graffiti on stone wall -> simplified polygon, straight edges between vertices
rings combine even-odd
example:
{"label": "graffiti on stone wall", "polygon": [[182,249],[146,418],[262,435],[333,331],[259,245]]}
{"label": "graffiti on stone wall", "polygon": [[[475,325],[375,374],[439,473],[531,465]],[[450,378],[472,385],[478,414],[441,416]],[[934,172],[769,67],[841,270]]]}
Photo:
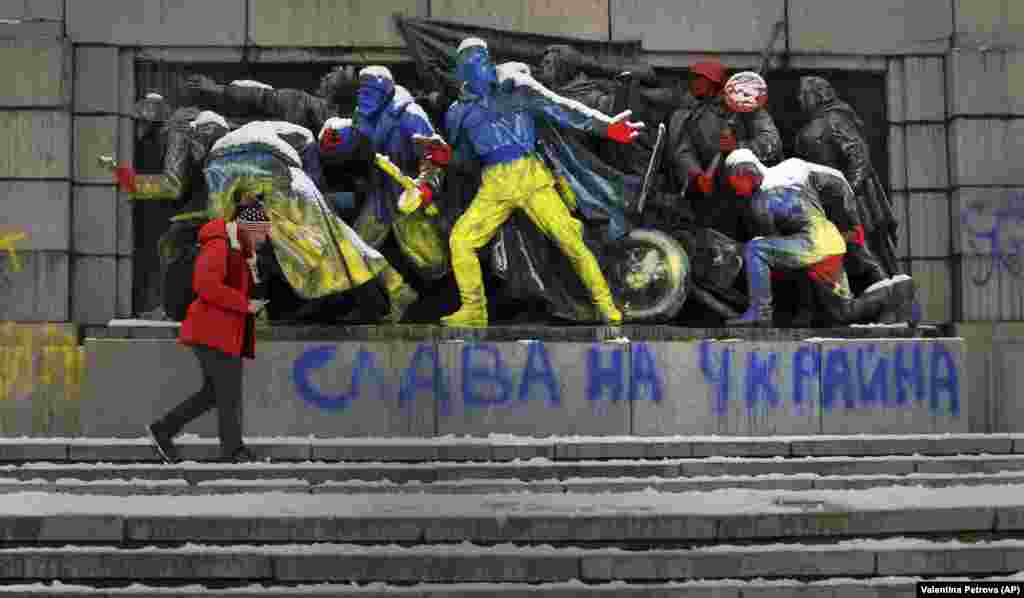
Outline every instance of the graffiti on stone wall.
{"label": "graffiti on stone wall", "polygon": [[54,422],[61,421],[62,432],[72,432],[77,429],[78,407],[83,377],[85,357],[84,348],[80,347],[75,336],[64,331],[62,326],[54,324],[24,324],[0,321],[0,431],[17,428],[10,420],[23,404],[31,414],[33,432],[53,432]]}
{"label": "graffiti on stone wall", "polygon": [[15,243],[22,241],[28,236],[24,231],[13,231],[0,229],[0,287],[5,287],[10,284],[8,272],[18,272],[23,268],[17,254]]}
{"label": "graffiti on stone wall", "polygon": [[833,344],[806,343],[791,351],[778,351],[743,348],[726,343],[703,341],[700,347],[700,368],[705,382],[711,387],[712,409],[715,414],[726,415],[736,400],[747,410],[790,408],[794,414],[804,414],[816,400],[822,412],[883,408],[901,408],[925,402],[932,413],[960,417],[960,375],[954,353],[941,341],[886,343],[864,342]]}
{"label": "graffiti on stone wall", "polygon": [[[568,398],[578,406],[580,400],[595,405],[623,401],[660,403],[668,398],[665,366],[670,363],[674,393],[700,393],[708,397],[710,412],[723,417],[738,407],[750,410],[788,410],[800,415],[816,408],[825,413],[849,410],[902,408],[925,403],[933,414],[959,417],[961,375],[955,351],[940,340],[890,342],[804,343],[773,350],[741,343],[708,341],[671,346],[673,354],[658,357],[656,347],[642,341],[625,344],[595,343],[582,350],[581,358],[569,367],[556,367],[549,347],[539,340],[525,343],[525,349],[486,343],[463,343],[452,353],[433,343],[421,343],[399,364],[384,363],[381,356],[362,347],[339,358],[339,345],[322,345],[305,350],[293,363],[292,375],[298,397],[309,405],[328,411],[345,411],[362,397],[374,396],[397,399],[399,407],[409,407],[422,397],[435,401],[440,416],[452,416],[455,402],[467,411],[539,403],[552,408],[563,408]],[[316,371],[341,365],[347,377],[344,391],[327,393],[312,380]],[[696,355],[687,352],[679,347],[694,347]],[[685,368],[693,368],[691,379]]]}
{"label": "graffiti on stone wall", "polygon": [[1024,276],[1024,265],[1022,253],[1024,246],[1024,193],[1017,193],[1004,202],[991,202],[980,200],[969,201],[962,211],[961,220],[965,233],[965,252],[984,255],[989,258],[976,266],[970,276],[971,281],[978,286],[986,286],[996,273],[1005,273],[1017,278]]}

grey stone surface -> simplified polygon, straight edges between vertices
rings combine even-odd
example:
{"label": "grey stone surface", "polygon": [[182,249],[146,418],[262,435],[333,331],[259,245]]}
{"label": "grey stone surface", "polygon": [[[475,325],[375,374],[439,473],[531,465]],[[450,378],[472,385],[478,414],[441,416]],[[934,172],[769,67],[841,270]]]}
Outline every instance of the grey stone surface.
{"label": "grey stone surface", "polygon": [[[886,85],[887,93],[887,116],[890,123],[903,123],[906,119],[906,80],[904,74],[904,60],[901,56],[887,59]],[[891,182],[891,188],[901,188],[895,184]],[[892,179],[894,174],[890,173],[890,179]]]}
{"label": "grey stone surface", "polygon": [[69,317],[69,255],[64,252],[55,252],[19,251],[17,255],[22,267],[20,271],[14,272],[7,262],[6,251],[0,276],[0,320],[9,320],[25,322],[52,321],[67,321]]}
{"label": "grey stone surface", "polygon": [[130,318],[133,314],[133,290],[132,286],[133,276],[133,258],[119,256],[116,258],[117,266],[117,292],[115,310],[115,316],[118,318]]}
{"label": "grey stone surface", "polygon": [[889,151],[889,181],[890,189],[895,190],[902,190],[907,188],[907,176],[905,126],[901,125],[891,125],[889,129],[888,147]]}
{"label": "grey stone surface", "polygon": [[[119,94],[118,101],[118,112],[123,116],[133,116],[134,106],[140,95],[136,91],[136,75],[135,62],[138,54],[134,48],[120,48],[118,54],[118,90]],[[128,138],[130,143],[134,143],[134,136],[130,127]],[[123,148],[119,151],[123,153]]]}
{"label": "grey stone surface", "polygon": [[75,51],[75,99],[74,108],[75,112],[88,112],[117,113],[119,106],[120,84],[118,48],[113,46],[78,46]]}
{"label": "grey stone surface", "polygon": [[[249,37],[255,46],[356,46],[387,47],[404,45],[390,14],[399,14],[414,17],[427,17],[427,3],[422,0],[377,0],[372,10],[367,11],[359,0],[341,0],[329,3],[296,3],[284,5],[273,0],[251,0],[247,2],[249,13]],[[435,18],[441,8],[435,1]],[[484,7],[476,7],[469,13],[475,13]],[[467,11],[464,6],[459,11]]]}
{"label": "grey stone surface", "polygon": [[156,553],[122,551],[111,549],[84,552],[72,551],[39,551],[27,550],[19,554],[24,563],[26,578],[33,579],[256,579],[265,579],[271,576],[271,559],[259,554],[192,553],[188,551]]}
{"label": "grey stone surface", "polygon": [[1010,552],[1024,554],[1020,549],[1006,548],[995,546],[964,546],[952,549],[948,548],[933,549],[921,548],[898,550],[880,550],[877,554],[877,574],[883,576],[949,575],[952,571],[959,575],[980,574],[1017,573],[1006,569],[1006,553]]}
{"label": "grey stone surface", "polygon": [[35,20],[43,20],[62,21],[64,14],[63,0],[0,0],[0,19],[22,20],[26,21]]}
{"label": "grey stone surface", "polygon": [[[126,342],[122,341],[94,341],[86,340],[87,374],[83,387],[83,402],[90,407],[82,410],[82,435],[89,436],[137,438],[145,434],[144,426],[158,417],[199,389],[201,385],[201,374],[197,360],[189,350],[173,341]],[[186,432],[209,437],[216,437],[216,416],[215,412],[203,416],[189,427]],[[180,452],[187,456],[185,446]],[[205,453],[215,455],[215,451],[210,450]]]}
{"label": "grey stone surface", "polygon": [[6,71],[19,73],[17,77],[9,77],[7,83],[0,92],[0,106],[33,107],[51,106],[56,107],[66,106],[70,99],[70,45],[56,38],[30,38],[28,37],[0,38],[0,63]]}
{"label": "grey stone surface", "polygon": [[1019,298],[1024,290],[1021,278],[1015,275],[1008,269],[1016,258],[1002,253],[985,256],[964,256],[957,258],[961,279],[963,319],[968,322],[991,321],[1018,321],[1024,318],[1024,306],[1020,303]]}
{"label": "grey stone surface", "polygon": [[1017,50],[992,50],[980,51],[972,47],[954,48],[949,54],[948,67],[949,73],[947,78],[951,115],[992,115],[1024,113],[1024,103],[1019,97],[1024,87],[1024,75],[1021,68],[1024,52]]}
{"label": "grey stone surface", "polygon": [[1019,138],[1024,130],[1024,118],[1011,120],[999,119],[975,119],[955,118],[952,122],[949,136],[950,144],[951,173],[954,185],[960,186],[1015,185],[1024,184],[1020,172],[1012,158],[1020,150],[1022,142]]}
{"label": "grey stone surface", "polygon": [[907,174],[907,186],[911,189],[934,189],[948,186],[948,174],[946,144],[946,127],[942,124],[908,124],[906,128]]}
{"label": "grey stone surface", "polygon": [[945,121],[945,96],[946,88],[945,83],[944,58],[935,56],[924,57],[916,56],[909,56],[904,59],[904,70],[906,97],[905,116],[907,121]]}
{"label": "grey stone surface", "polygon": [[215,2],[200,0],[186,0],[170,3],[159,0],[108,0],[106,10],[98,10],[89,2],[68,2],[66,20],[68,36],[77,44],[107,44],[133,46],[241,46],[245,39],[245,0],[226,0]]}
{"label": "grey stone surface", "polygon": [[40,523],[38,536],[34,539],[39,542],[119,542],[123,536],[123,521],[121,517],[110,515],[86,515],[77,514],[68,516],[60,515],[44,517]]}
{"label": "grey stone surface", "polygon": [[897,232],[897,237],[896,256],[898,259],[909,258],[911,249],[910,245],[909,205],[908,193],[903,191],[894,191],[889,194],[889,198],[892,204],[893,211],[899,224]]}
{"label": "grey stone surface", "polygon": [[0,461],[24,461],[28,460],[43,461],[65,461],[68,457],[68,446],[61,444],[48,442],[36,443],[29,441],[23,441],[16,444],[0,444]]}
{"label": "grey stone surface", "polygon": [[70,176],[71,119],[68,113],[59,111],[12,111],[0,111],[0,130],[5,132],[0,144],[0,178],[66,178]]}
{"label": "grey stone surface", "polygon": [[73,189],[72,215],[74,248],[77,253],[93,255],[116,255],[117,245],[117,188],[113,186],[82,186],[76,185]]}
{"label": "grey stone surface", "polygon": [[699,344],[691,342],[647,342],[646,352],[653,357],[655,369],[663,379],[662,401],[641,400],[632,402],[632,433],[639,435],[676,435],[705,434],[712,430],[717,430],[718,418],[713,410],[713,386],[707,383],[701,373]]}
{"label": "grey stone surface", "polygon": [[[467,434],[512,433],[524,435],[567,434],[629,434],[630,386],[629,350],[618,344],[514,342],[510,343],[440,343],[441,368],[448,376],[450,402],[437,404],[438,434]],[[604,386],[590,384],[588,360],[599,357],[604,368],[612,367],[615,352],[620,365]]]}
{"label": "grey stone surface", "polygon": [[911,257],[948,257],[953,251],[950,234],[951,200],[946,193],[910,193],[908,203],[909,217],[903,226],[908,229]]}
{"label": "grey stone surface", "polygon": [[16,251],[65,251],[69,249],[71,235],[69,231],[70,212],[71,208],[70,187],[68,183],[56,181],[0,181],[0,210],[4,215],[4,224],[0,230],[0,237],[16,230],[26,234],[26,238],[15,243]]}
{"label": "grey stone surface", "polygon": [[863,431],[876,434],[901,433],[966,432],[968,407],[966,403],[962,341],[954,339],[919,342],[884,341],[869,344],[832,341],[824,344],[822,364],[822,434],[845,434]]}
{"label": "grey stone surface", "polygon": [[107,322],[114,318],[116,311],[117,287],[117,265],[115,256],[103,256],[75,255],[72,271],[72,319],[77,322],[99,324]]}
{"label": "grey stone surface", "polygon": [[[780,0],[761,2],[735,2],[725,11],[720,5],[699,0],[690,0],[658,3],[639,0],[611,0],[611,35],[614,40],[642,40],[644,49],[655,51],[706,51],[709,47],[721,52],[761,52],[768,40],[775,22],[784,19],[784,2]],[[785,47],[785,32],[777,42],[777,48]],[[585,2],[589,4],[604,4],[593,2]]]}
{"label": "grey stone surface", "polygon": [[762,439],[735,441],[721,439],[713,441],[709,440],[705,441],[697,440],[692,441],[692,457],[701,457],[720,456],[725,457],[768,457],[789,456],[791,450],[789,441]]}
{"label": "grey stone surface", "polygon": [[741,548],[712,553],[680,550],[664,551],[654,550],[605,556],[584,556],[581,563],[583,579],[597,581],[653,581],[669,579],[705,579],[807,576],[840,576],[871,575],[875,570],[874,554],[865,550],[851,549],[847,550],[783,549],[772,551],[757,550],[749,551]]}
{"label": "grey stone surface", "polygon": [[961,45],[971,48],[1012,45],[1024,35],[1024,11],[1019,3],[1014,0],[988,0],[981,2],[970,0],[954,0],[957,39]]}
{"label": "grey stone surface", "polygon": [[953,320],[953,307],[952,300],[953,288],[952,259],[921,259],[911,261],[909,270],[914,278],[917,285],[917,300],[922,309],[922,322],[948,323]]}
{"label": "grey stone surface", "polygon": [[110,171],[97,162],[100,155],[115,156],[117,151],[118,135],[118,118],[114,116],[76,116],[74,120],[75,150],[75,160],[74,181],[80,183],[92,183],[109,184],[114,180]]}
{"label": "grey stone surface", "polygon": [[790,47],[796,52],[847,54],[915,54],[944,51],[948,46],[949,37],[952,32],[951,13],[951,0],[882,0],[868,4],[853,3],[842,0],[791,0],[789,8]]}
{"label": "grey stone surface", "polygon": [[557,35],[604,40],[608,39],[609,3],[602,0],[570,0],[563,2],[531,2],[509,3],[498,0],[475,0],[471,6],[457,0],[432,0],[429,6],[431,18],[449,20],[473,25]]}
{"label": "grey stone surface", "polygon": [[[245,387],[250,389],[246,396],[245,422],[248,433],[271,435],[370,436],[413,436],[434,434],[435,391],[407,392],[403,401],[404,378],[418,346],[411,343],[367,343],[356,344],[277,343],[261,346],[253,366],[246,369]],[[300,360],[310,365],[303,379],[309,383],[300,387],[295,369]],[[321,365],[305,360],[319,351],[325,358],[330,350],[335,352],[332,359]]]}

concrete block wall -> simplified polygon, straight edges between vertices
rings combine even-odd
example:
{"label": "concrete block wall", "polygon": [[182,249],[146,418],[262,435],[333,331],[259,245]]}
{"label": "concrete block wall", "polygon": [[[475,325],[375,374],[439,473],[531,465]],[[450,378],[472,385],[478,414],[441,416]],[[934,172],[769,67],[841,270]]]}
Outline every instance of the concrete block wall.
{"label": "concrete block wall", "polygon": [[75,88],[73,107],[75,148],[73,178],[72,228],[74,250],[72,284],[72,320],[79,323],[102,324],[116,317],[132,316],[131,204],[113,183],[112,175],[96,161],[99,155],[115,156],[130,161],[133,153],[134,123],[131,118],[134,96],[133,86],[125,86],[126,82],[134,80],[134,63],[131,52],[112,45],[75,44],[74,76]]}
{"label": "concrete block wall", "polygon": [[948,55],[946,80],[949,108],[950,175],[954,201],[951,218],[956,265],[963,293],[960,320],[967,322],[994,321],[1018,321],[1024,319],[1024,268],[1020,261],[1020,240],[1024,238],[1024,169],[1020,169],[1020,157],[1024,144],[1024,50],[1019,45],[1024,36],[1024,7],[1012,0],[983,0],[979,2],[958,1],[955,12],[956,26],[956,44]]}

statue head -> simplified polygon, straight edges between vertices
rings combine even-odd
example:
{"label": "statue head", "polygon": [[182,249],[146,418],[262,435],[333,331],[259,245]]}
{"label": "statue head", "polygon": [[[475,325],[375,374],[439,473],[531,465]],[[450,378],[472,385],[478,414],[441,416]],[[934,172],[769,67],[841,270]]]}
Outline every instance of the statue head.
{"label": "statue head", "polygon": [[554,86],[561,86],[572,80],[579,62],[580,53],[568,45],[556,44],[547,47],[542,58],[538,75],[539,80],[547,85]]}
{"label": "statue head", "polygon": [[364,127],[368,125],[372,127],[381,113],[388,106],[395,94],[395,83],[390,70],[383,66],[376,65],[366,67],[359,72],[359,86],[357,94],[356,127],[365,133]]}
{"label": "statue head", "polygon": [[354,79],[351,67],[337,66],[322,77],[318,85],[317,95],[336,105],[345,105],[351,100],[351,96],[355,90]]}
{"label": "statue head", "polygon": [[149,92],[134,105],[133,115],[136,121],[136,137],[140,139],[160,127],[169,120],[172,111],[169,104],[163,96],[155,92]]}
{"label": "statue head", "polygon": [[798,100],[803,111],[808,114],[812,113],[820,107],[836,101],[839,98],[829,82],[823,78],[815,76],[803,76],[800,80]]}
{"label": "statue head", "polygon": [[470,92],[481,96],[490,94],[493,87],[497,82],[497,75],[496,68],[491,59],[486,42],[478,38],[467,38],[462,41],[457,50],[456,69],[456,77]]}
{"label": "statue head", "polygon": [[711,58],[710,60],[700,61],[689,68],[693,76],[690,83],[690,90],[692,95],[699,99],[715,96],[720,92],[726,81],[726,73],[725,68],[720,61]]}

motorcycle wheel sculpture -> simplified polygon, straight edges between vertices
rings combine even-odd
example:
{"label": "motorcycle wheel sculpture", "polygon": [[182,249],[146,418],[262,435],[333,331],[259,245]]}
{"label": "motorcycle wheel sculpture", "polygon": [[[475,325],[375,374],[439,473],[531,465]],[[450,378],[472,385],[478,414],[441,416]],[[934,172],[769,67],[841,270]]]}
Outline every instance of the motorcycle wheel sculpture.
{"label": "motorcycle wheel sculpture", "polygon": [[601,263],[618,306],[622,309],[626,322],[656,322],[670,320],[676,316],[687,299],[690,282],[691,268],[688,254],[679,242],[661,231],[649,229],[635,229],[608,250]]}

